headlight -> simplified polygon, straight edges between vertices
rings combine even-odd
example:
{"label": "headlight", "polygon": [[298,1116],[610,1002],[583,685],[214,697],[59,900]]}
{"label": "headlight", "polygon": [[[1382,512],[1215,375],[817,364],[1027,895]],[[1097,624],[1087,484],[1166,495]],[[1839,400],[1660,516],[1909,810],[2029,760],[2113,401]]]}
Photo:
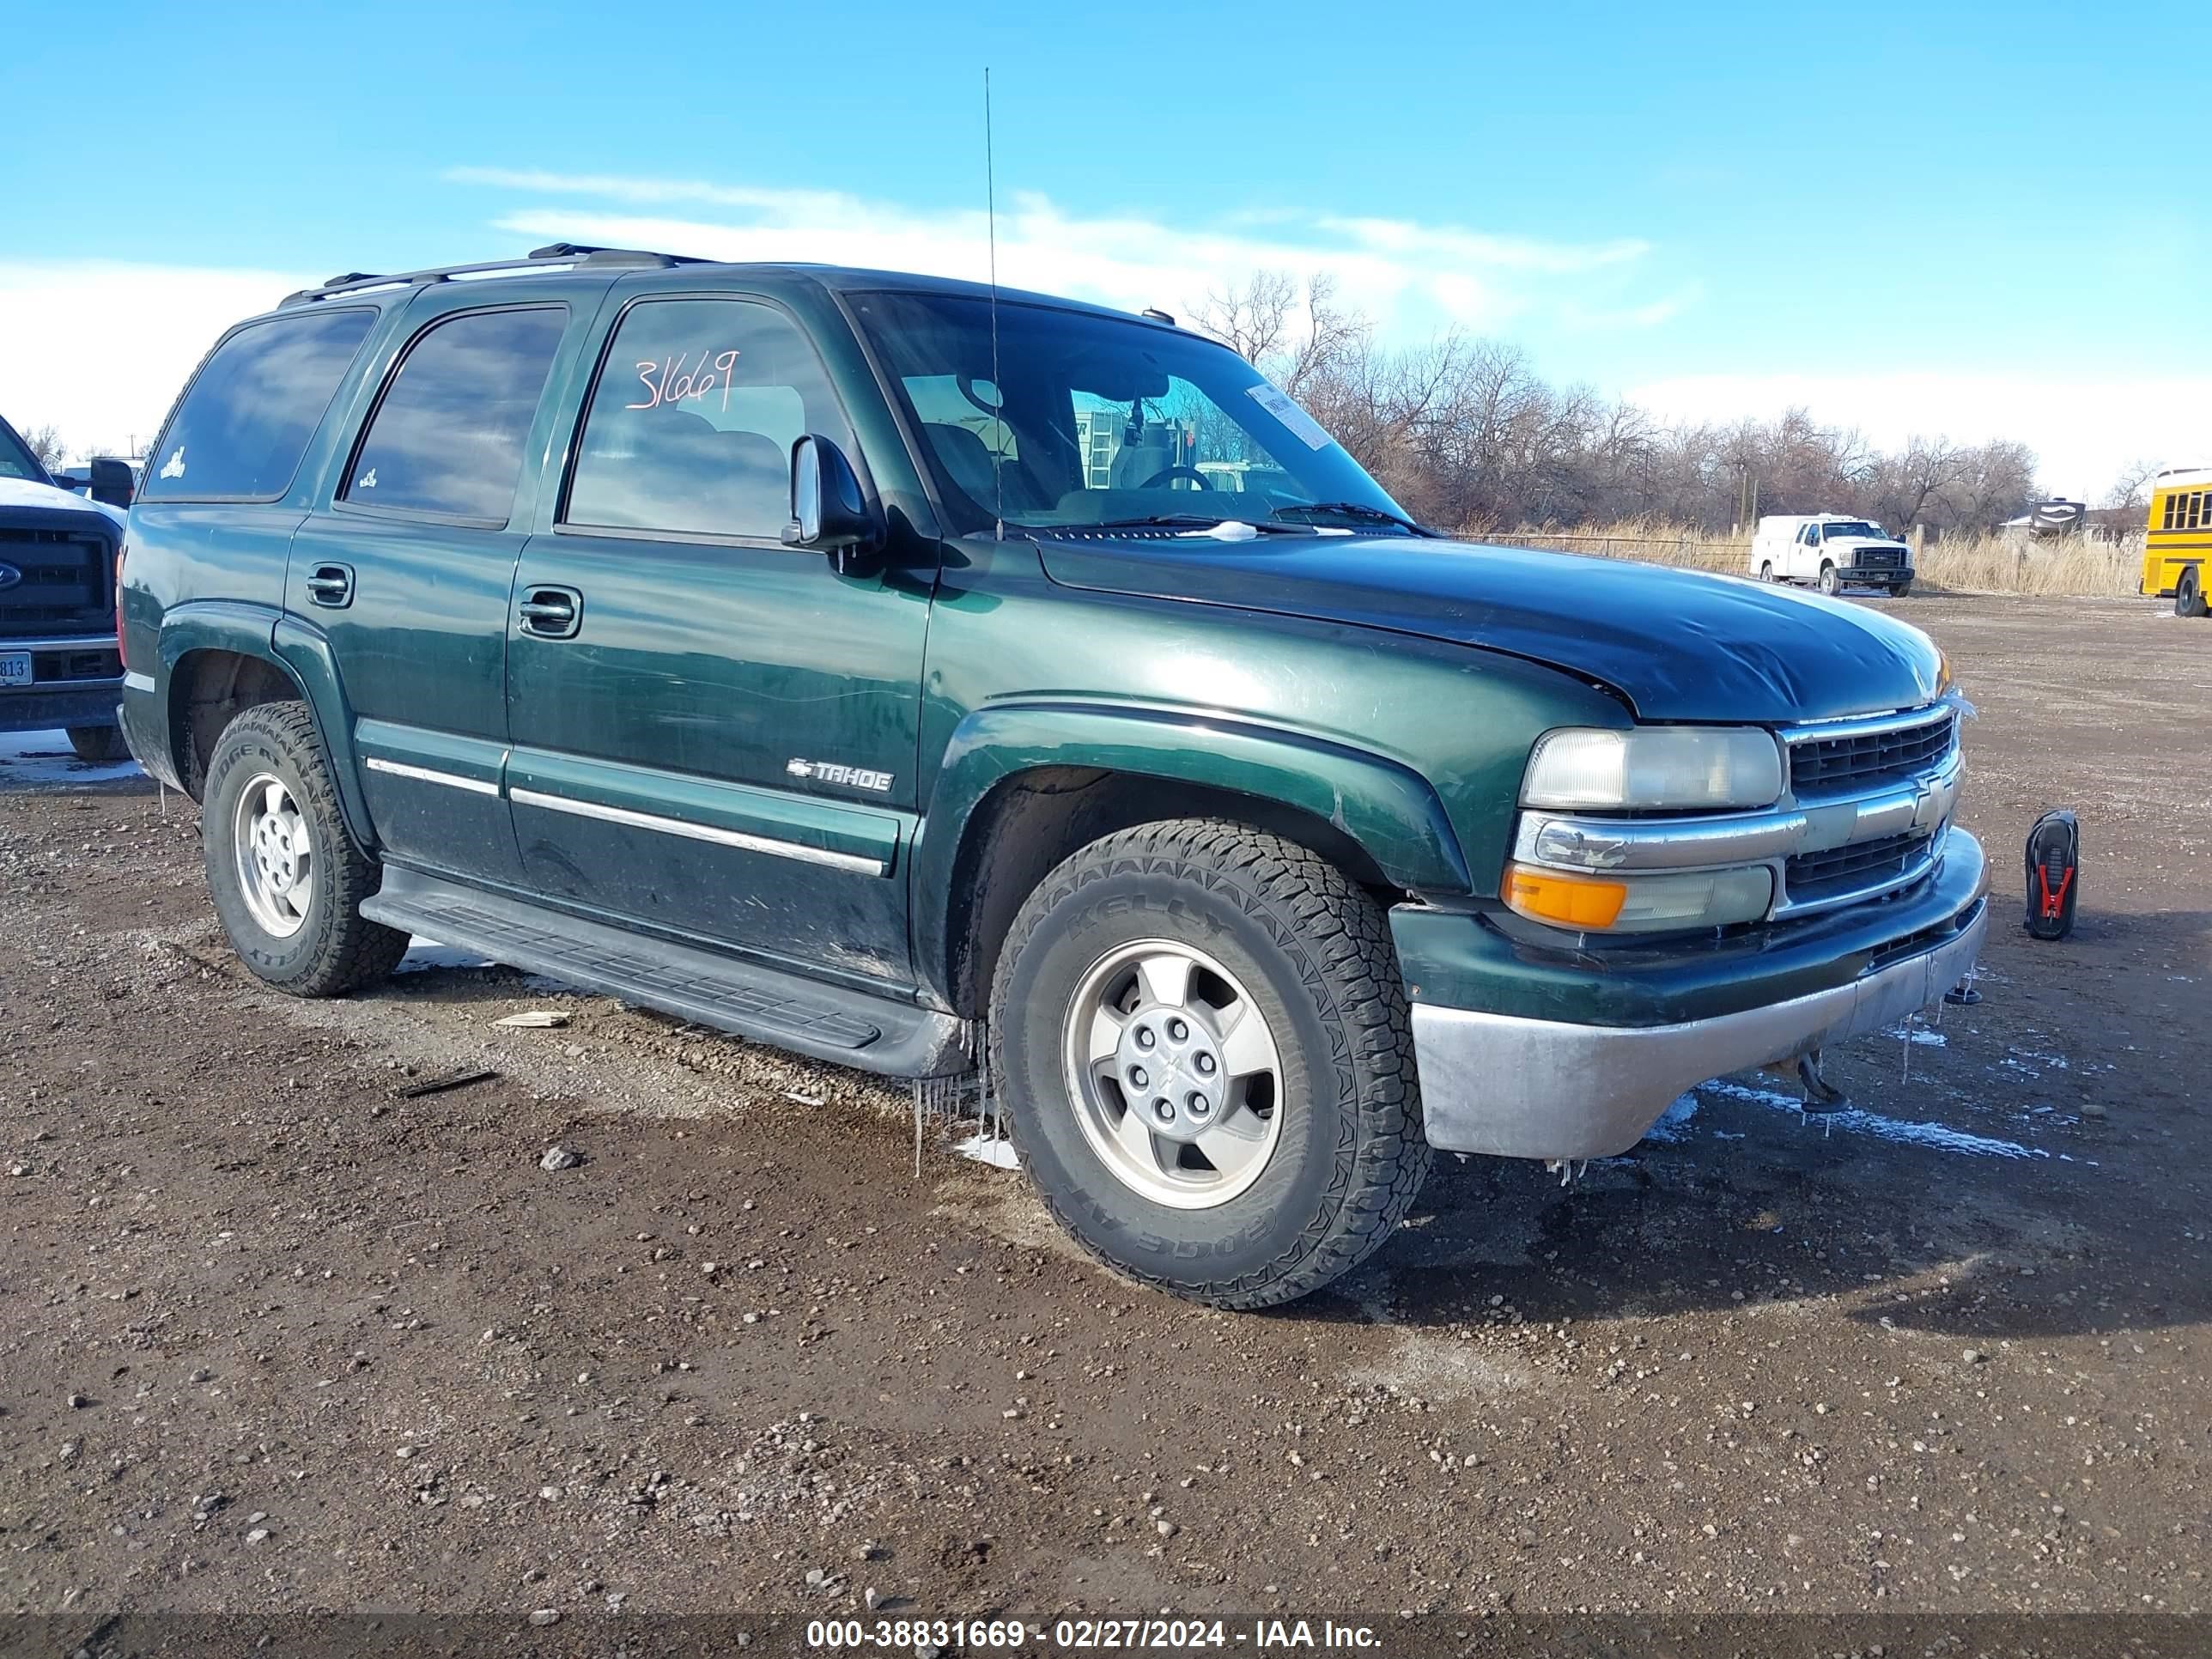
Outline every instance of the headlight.
{"label": "headlight", "polygon": [[1581,931],[1620,933],[1674,931],[1719,927],[1759,920],[1765,915],[1773,896],[1773,877],[1765,866],[1609,878],[1563,873],[1517,864],[1509,866],[1502,896],[1510,908],[1529,919]]}
{"label": "headlight", "polygon": [[1771,733],[1753,728],[1649,726],[1624,731],[1571,728],[1550,732],[1537,742],[1524,779],[1522,804],[1539,807],[1612,811],[1716,809],[1771,805],[1783,793],[1784,765],[1780,744]]}

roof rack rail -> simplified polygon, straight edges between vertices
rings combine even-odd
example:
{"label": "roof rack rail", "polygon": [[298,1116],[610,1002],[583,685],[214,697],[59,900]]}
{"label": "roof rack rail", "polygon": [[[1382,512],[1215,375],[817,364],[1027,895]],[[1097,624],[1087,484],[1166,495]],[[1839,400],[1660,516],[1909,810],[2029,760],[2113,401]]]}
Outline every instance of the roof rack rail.
{"label": "roof rack rail", "polygon": [[493,272],[597,266],[664,268],[706,262],[696,258],[646,250],[606,247],[560,242],[533,250],[526,257],[386,274],[351,271],[335,276],[319,286],[295,291],[280,301],[279,309],[349,293],[379,288],[425,284]]}

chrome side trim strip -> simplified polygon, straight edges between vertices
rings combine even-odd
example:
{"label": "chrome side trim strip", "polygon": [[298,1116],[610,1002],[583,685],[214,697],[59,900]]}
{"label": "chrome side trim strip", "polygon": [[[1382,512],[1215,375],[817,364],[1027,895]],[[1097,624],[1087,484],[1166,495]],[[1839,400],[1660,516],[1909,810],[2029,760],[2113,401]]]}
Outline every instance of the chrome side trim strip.
{"label": "chrome side trim strip", "polygon": [[493,782],[389,760],[378,757],[369,757],[363,762],[368,769],[480,794],[496,797],[499,793],[498,786]]}
{"label": "chrome side trim strip", "polygon": [[670,834],[728,847],[879,877],[887,870],[883,861],[860,855],[842,853],[544,793],[517,787],[508,793],[514,803]]}
{"label": "chrome side trim strip", "polygon": [[156,683],[153,676],[135,672],[126,672],[123,677],[123,684],[126,690],[149,694],[156,689]]}

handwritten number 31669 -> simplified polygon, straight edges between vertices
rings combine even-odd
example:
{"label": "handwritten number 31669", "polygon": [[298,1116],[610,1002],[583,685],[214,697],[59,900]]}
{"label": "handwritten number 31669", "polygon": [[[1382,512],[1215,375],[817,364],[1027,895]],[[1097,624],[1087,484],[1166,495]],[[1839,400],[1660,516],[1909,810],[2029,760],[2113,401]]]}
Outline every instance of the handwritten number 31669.
{"label": "handwritten number 31669", "polygon": [[642,360],[635,364],[638,378],[647,395],[644,401],[626,404],[626,410],[641,410],[703,400],[718,389],[720,394],[720,407],[726,411],[738,349],[730,349],[716,353],[701,352],[696,364],[686,369],[691,354],[682,352],[669,359]]}

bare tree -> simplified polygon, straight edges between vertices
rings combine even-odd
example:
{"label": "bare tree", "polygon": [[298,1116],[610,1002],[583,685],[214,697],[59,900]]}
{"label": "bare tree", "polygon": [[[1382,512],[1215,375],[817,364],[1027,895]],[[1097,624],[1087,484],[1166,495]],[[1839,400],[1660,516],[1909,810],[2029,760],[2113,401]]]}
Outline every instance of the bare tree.
{"label": "bare tree", "polygon": [[[1800,407],[1766,421],[1662,425],[1634,404],[1545,381],[1517,346],[1446,335],[1417,349],[1378,347],[1368,319],[1339,302],[1331,278],[1261,270],[1194,309],[1201,325],[1246,356],[1307,407],[1411,513],[1452,528],[1504,530],[1641,517],[1721,532],[1751,513],[1845,512],[1877,519],[1895,527],[1984,528],[2021,510],[2035,498],[2035,457],[2023,445],[2001,441],[1972,447],[1916,436],[1902,450],[1885,454],[1856,429],[1826,427]],[[1223,431],[1224,453],[1235,449],[1236,434]]]}
{"label": "bare tree", "polygon": [[67,448],[58,427],[50,423],[24,430],[19,434],[36,459],[50,471],[62,465],[66,457]]}
{"label": "bare tree", "polygon": [[2122,470],[2099,504],[2101,507],[2139,515],[2148,507],[2149,497],[2148,485],[2160,469],[2158,463],[2138,458]]}

